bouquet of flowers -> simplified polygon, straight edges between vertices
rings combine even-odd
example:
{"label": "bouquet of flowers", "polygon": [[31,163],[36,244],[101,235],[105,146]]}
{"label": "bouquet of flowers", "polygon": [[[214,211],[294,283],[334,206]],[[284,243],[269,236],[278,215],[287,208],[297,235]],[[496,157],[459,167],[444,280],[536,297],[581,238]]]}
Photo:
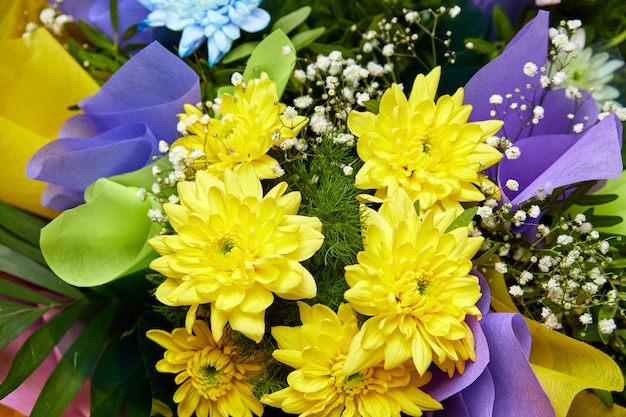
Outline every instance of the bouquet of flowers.
{"label": "bouquet of flowers", "polygon": [[625,37],[622,2],[613,0],[599,12],[594,1],[420,0],[321,0],[312,4],[299,0],[23,0],[0,6],[0,148],[7,156],[0,194],[0,413],[12,416],[370,416],[497,417],[508,416],[626,416],[623,375],[626,369],[626,222],[626,182],[622,141],[624,64],[619,50]]}

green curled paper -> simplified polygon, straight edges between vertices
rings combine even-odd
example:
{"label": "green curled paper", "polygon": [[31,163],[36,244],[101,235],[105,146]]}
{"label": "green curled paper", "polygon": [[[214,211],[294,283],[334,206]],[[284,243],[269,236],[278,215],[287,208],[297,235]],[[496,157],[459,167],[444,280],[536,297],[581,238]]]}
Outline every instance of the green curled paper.
{"label": "green curled paper", "polygon": [[147,215],[148,210],[158,206],[149,200],[142,202],[137,199],[137,187],[125,186],[102,177],[90,187],[85,194],[86,203],[64,212],[42,229],[40,243],[43,255],[50,268],[64,281],[77,287],[91,287],[101,285],[121,277],[146,268],[157,255],[147,243],[149,238],[158,234],[161,229],[160,225],[151,221]]}

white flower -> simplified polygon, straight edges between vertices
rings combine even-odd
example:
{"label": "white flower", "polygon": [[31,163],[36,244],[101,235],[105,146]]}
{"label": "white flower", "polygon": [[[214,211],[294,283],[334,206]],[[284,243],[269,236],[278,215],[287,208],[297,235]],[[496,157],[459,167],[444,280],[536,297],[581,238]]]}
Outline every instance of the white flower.
{"label": "white flower", "polygon": [[142,202],[145,201],[145,200],[147,196],[147,191],[145,188],[141,188],[137,190],[137,196],[138,200]]}
{"label": "white flower", "polygon": [[599,246],[599,249],[601,253],[605,255],[607,254],[610,247],[610,245],[608,241],[602,241]]}
{"label": "white flower", "polygon": [[508,269],[507,265],[505,263],[501,262],[496,262],[494,266],[496,271],[502,274],[503,274],[507,273]]}
{"label": "white flower", "polygon": [[523,70],[524,74],[530,77],[534,77],[537,73],[538,69],[537,65],[532,62],[528,62],[524,65]]}
{"label": "white flower", "polygon": [[516,180],[512,179],[506,180],[505,187],[512,191],[518,191],[519,189],[519,184]]}
{"label": "white flower", "polygon": [[451,18],[455,18],[460,14],[461,10],[461,8],[457,5],[454,6],[448,10],[449,15]]}
{"label": "white flower", "polygon": [[295,107],[303,109],[308,107],[312,105],[313,101],[312,97],[308,95],[304,95],[296,98],[293,101]]}
{"label": "white flower", "polygon": [[526,270],[524,270],[520,275],[518,281],[521,285],[524,285],[529,282],[534,278],[533,274]]}
{"label": "white flower", "polygon": [[541,212],[540,207],[536,205],[531,205],[527,213],[529,217],[534,218],[538,218]]}
{"label": "white flower", "polygon": [[581,287],[583,291],[589,294],[596,294],[598,290],[598,286],[594,283],[589,282],[585,282]]}
{"label": "white flower", "polygon": [[562,84],[566,81],[568,77],[566,72],[562,71],[557,71],[553,76],[551,80],[554,85],[558,86]]}
{"label": "white flower", "polygon": [[524,294],[524,290],[518,285],[514,285],[509,288],[509,294],[510,294],[515,297],[519,297],[523,295]]}
{"label": "white flower", "polygon": [[593,323],[593,318],[590,313],[585,313],[581,315],[580,314],[579,319],[580,323],[584,325],[589,325]]}
{"label": "white flower", "polygon": [[483,219],[485,219],[491,217],[493,213],[492,207],[482,206],[480,207],[479,207],[476,214],[482,218]]}
{"label": "white flower", "polygon": [[566,235],[562,234],[557,237],[557,244],[563,245],[567,245],[573,243],[573,237],[569,235]]}
{"label": "white flower", "polygon": [[600,332],[604,334],[611,334],[617,327],[615,322],[614,319],[603,319],[598,322],[598,327]]}
{"label": "white flower", "polygon": [[521,153],[519,147],[515,146],[511,146],[505,150],[505,154],[507,159],[512,160],[518,159],[521,155]]}
{"label": "white flower", "polygon": [[573,31],[582,27],[582,21],[578,19],[573,19],[575,20],[569,20],[566,22],[569,29]]}
{"label": "white flower", "polygon": [[169,144],[165,141],[164,140],[160,140],[158,144],[159,153],[160,152],[164,154],[164,153],[168,152],[169,148]]}
{"label": "white flower", "polygon": [[515,214],[514,215],[513,219],[516,226],[519,226],[526,220],[527,216],[525,212],[521,210],[517,210]]}
{"label": "white flower", "polygon": [[390,43],[385,45],[384,46],[382,50],[382,54],[387,57],[394,56],[395,46],[393,43]]}
{"label": "white flower", "polygon": [[501,95],[497,94],[494,94],[490,96],[489,100],[490,104],[497,105],[501,104],[503,102],[503,98]]}
{"label": "white flower", "polygon": [[344,175],[349,176],[351,176],[353,173],[353,167],[349,165],[345,165],[343,168]]}

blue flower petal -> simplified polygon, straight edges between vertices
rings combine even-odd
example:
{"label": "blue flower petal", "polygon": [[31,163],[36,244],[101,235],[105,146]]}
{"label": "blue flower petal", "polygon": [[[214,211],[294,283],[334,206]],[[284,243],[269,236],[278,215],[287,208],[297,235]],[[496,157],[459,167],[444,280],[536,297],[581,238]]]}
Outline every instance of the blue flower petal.
{"label": "blue flower petal", "polygon": [[243,30],[247,32],[252,33],[257,32],[266,28],[269,23],[271,18],[268,12],[262,9],[255,9],[245,21],[239,22],[238,26]]}
{"label": "blue flower petal", "polygon": [[192,26],[187,26],[184,30],[183,28],[181,39],[179,45],[179,49],[178,53],[181,58],[189,56],[193,51],[199,47],[201,43],[205,40],[204,31],[202,27],[196,25]]}
{"label": "blue flower petal", "polygon": [[211,68],[223,57],[224,53],[220,50],[215,42],[214,37],[209,38],[207,43],[208,59],[208,63]]}
{"label": "blue flower petal", "polygon": [[212,39],[214,39],[216,45],[220,51],[225,53],[229,51],[232,45],[233,40],[228,37],[222,30],[217,30],[219,31],[216,31]]}
{"label": "blue flower petal", "polygon": [[230,23],[230,24],[226,25],[221,28],[221,30],[226,36],[232,40],[237,40],[240,36],[240,30],[238,26],[234,24]]}

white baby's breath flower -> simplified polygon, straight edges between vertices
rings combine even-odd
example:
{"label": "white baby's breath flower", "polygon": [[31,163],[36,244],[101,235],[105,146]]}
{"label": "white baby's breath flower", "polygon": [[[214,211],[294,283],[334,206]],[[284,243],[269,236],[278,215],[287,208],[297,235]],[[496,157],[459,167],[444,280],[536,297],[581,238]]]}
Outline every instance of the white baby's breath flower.
{"label": "white baby's breath flower", "polygon": [[502,104],[503,101],[503,97],[500,95],[498,94],[494,94],[490,96],[489,100],[490,104],[497,105]]}
{"label": "white baby's breath flower", "polygon": [[604,334],[611,334],[617,327],[616,323],[615,323],[614,319],[603,319],[598,322],[598,327],[600,332]]}
{"label": "white baby's breath flower", "polygon": [[518,191],[519,189],[519,184],[516,180],[512,179],[510,179],[506,181],[505,186],[508,189],[512,191]]}
{"label": "white baby's breath flower", "polygon": [[524,294],[524,290],[518,285],[514,285],[509,287],[509,294],[510,294],[515,297],[520,297]]}
{"label": "white baby's breath flower", "polygon": [[589,325],[593,323],[593,318],[590,313],[585,313],[581,315],[580,314],[579,319],[580,323],[584,325]]}
{"label": "white baby's breath flower", "polygon": [[527,62],[524,66],[523,70],[524,74],[530,77],[534,77],[537,73],[538,72],[538,68],[536,64],[532,62]]}

